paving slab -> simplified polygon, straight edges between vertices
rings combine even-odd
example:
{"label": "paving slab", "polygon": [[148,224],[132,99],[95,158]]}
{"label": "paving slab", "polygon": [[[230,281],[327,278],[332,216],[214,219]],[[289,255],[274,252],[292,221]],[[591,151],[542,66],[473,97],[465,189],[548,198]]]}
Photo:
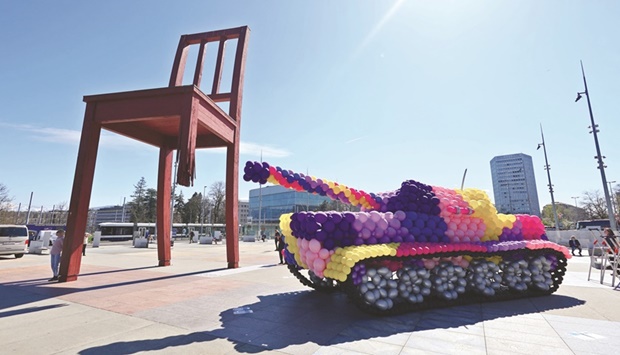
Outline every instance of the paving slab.
{"label": "paving slab", "polygon": [[172,251],[172,266],[157,267],[157,251],[154,245],[141,249],[133,248],[130,243],[104,243],[98,248],[89,248],[82,260],[81,273],[77,281],[68,283],[50,283],[49,255],[26,254],[23,258],[0,257],[0,340],[3,345],[2,352],[25,354],[126,354],[149,353],[174,354],[233,354],[237,353],[286,354],[483,354],[606,354],[620,346],[620,290],[612,288],[610,272],[605,272],[602,284],[596,269],[588,281],[589,257],[576,257],[569,260],[567,274],[562,285],[554,295],[502,302],[475,304],[378,318],[361,312],[341,293],[319,293],[304,286],[281,264],[271,242],[240,243],[240,269],[227,269],[225,245],[190,244],[177,241]]}

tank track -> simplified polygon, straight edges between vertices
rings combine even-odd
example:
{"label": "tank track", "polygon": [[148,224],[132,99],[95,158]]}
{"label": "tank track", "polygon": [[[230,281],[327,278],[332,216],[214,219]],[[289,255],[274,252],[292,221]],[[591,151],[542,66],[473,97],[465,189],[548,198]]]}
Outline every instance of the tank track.
{"label": "tank track", "polygon": [[[567,260],[563,253],[551,249],[539,249],[535,250],[515,250],[499,252],[450,252],[408,257],[381,257],[366,259],[357,263],[345,282],[337,282],[330,279],[319,279],[310,272],[310,278],[304,277],[295,265],[289,265],[289,270],[305,285],[323,292],[342,290],[357,307],[366,312],[377,315],[393,315],[430,309],[475,303],[500,301],[548,295],[556,291],[562,282],[566,271]],[[440,262],[429,270],[421,265],[424,260],[460,257],[467,256],[473,258],[468,268],[463,268],[446,261]],[[391,271],[383,265],[391,263],[413,266]],[[353,282],[356,271],[362,271],[364,281]],[[501,257],[503,261],[498,265],[486,260],[495,257]],[[549,261],[549,257],[554,258],[553,262]]]}
{"label": "tank track", "polygon": [[304,285],[312,288],[318,291],[328,293],[333,292],[340,289],[340,284],[334,280],[327,278],[320,278],[313,273],[312,271],[308,270],[308,278],[300,271],[302,270],[295,265],[287,264],[289,271]]}

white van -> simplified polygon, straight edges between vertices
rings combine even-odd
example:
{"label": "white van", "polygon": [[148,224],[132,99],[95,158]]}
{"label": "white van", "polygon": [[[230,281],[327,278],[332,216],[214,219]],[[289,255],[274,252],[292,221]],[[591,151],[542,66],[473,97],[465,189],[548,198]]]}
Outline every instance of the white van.
{"label": "white van", "polygon": [[0,255],[9,255],[13,254],[17,258],[21,258],[27,252],[28,240],[28,228],[24,225],[0,225]]}

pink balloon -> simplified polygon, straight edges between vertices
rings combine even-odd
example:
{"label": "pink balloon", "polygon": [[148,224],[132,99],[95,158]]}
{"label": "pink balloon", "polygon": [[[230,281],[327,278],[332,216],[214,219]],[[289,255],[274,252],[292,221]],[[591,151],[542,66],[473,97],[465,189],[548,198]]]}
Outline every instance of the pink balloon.
{"label": "pink balloon", "polygon": [[324,260],[320,258],[318,258],[313,261],[313,268],[315,272],[319,270],[321,270],[321,271],[325,269],[326,265]]}
{"label": "pink balloon", "polygon": [[324,260],[328,259],[330,256],[330,254],[328,250],[324,248],[319,251],[319,257]]}
{"label": "pink balloon", "polygon": [[317,253],[320,251],[321,247],[321,245],[319,241],[315,239],[311,239],[309,243],[309,248],[313,253]]}

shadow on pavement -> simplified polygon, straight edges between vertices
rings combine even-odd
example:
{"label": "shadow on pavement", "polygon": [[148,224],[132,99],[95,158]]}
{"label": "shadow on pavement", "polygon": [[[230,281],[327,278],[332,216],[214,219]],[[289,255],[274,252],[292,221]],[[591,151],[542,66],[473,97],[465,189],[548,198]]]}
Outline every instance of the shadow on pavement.
{"label": "shadow on pavement", "polygon": [[[323,294],[315,291],[300,291],[259,297],[259,301],[248,305],[226,310],[220,313],[221,328],[155,339],[118,342],[82,350],[80,354],[131,354],[142,351],[159,350],[200,342],[207,342],[217,339],[226,339],[233,344],[235,351],[241,353],[256,353],[264,351],[284,349],[292,345],[301,345],[309,343],[325,346],[378,337],[386,337],[402,333],[408,333],[433,329],[440,329],[480,327],[477,323],[488,320],[573,307],[584,304],[584,301],[570,297],[555,295],[492,303],[475,304],[410,313],[397,316],[381,317],[365,314],[352,305],[342,293]],[[183,327],[179,324],[168,324],[174,326]]]}

